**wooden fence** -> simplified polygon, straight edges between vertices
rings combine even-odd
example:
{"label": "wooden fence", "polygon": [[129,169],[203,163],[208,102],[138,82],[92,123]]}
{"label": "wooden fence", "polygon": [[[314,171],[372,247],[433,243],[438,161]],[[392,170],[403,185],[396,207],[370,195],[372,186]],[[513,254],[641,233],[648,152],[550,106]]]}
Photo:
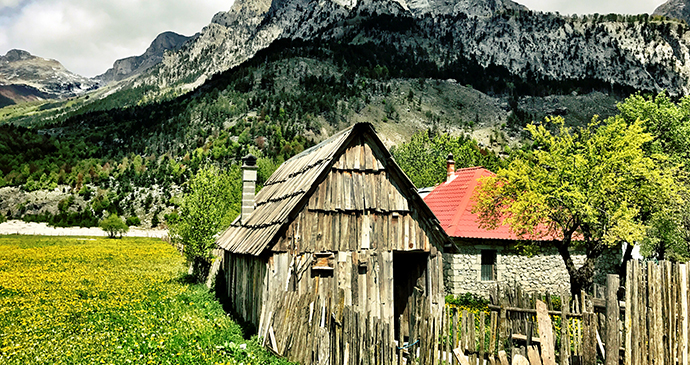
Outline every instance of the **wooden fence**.
{"label": "wooden fence", "polygon": [[[428,296],[420,295],[407,313],[408,317],[386,320],[339,304],[333,313],[329,312],[331,298],[285,292],[278,307],[289,309],[271,314],[271,330],[265,333],[264,344],[276,353],[304,363],[322,364],[393,365],[411,364],[430,365],[595,365],[688,365],[690,344],[688,312],[690,275],[685,264],[643,264],[632,261],[628,266],[625,289],[620,287],[618,276],[608,275],[606,287],[596,287],[592,294],[582,294],[571,298],[567,292],[557,295],[526,293],[515,287],[498,289],[491,293],[491,303],[482,310],[473,312],[470,308],[447,306],[442,313],[433,314]],[[276,339],[273,328],[290,335]],[[404,332],[394,322],[410,326]]]}
{"label": "wooden fence", "polygon": [[[688,355],[690,346],[688,312],[690,275],[685,264],[631,262],[628,266],[625,289],[620,287],[618,275],[608,275],[606,287],[595,287],[592,294],[582,294],[571,298],[567,292],[557,295],[526,293],[515,287],[497,289],[492,293],[488,311],[473,313],[469,310],[450,306],[446,307],[440,352],[442,360],[449,364],[476,365],[508,365],[513,364],[530,365],[587,365],[601,363],[608,365],[687,365],[690,359]],[[455,349],[456,356],[447,357]],[[618,300],[623,292],[625,301]]]}

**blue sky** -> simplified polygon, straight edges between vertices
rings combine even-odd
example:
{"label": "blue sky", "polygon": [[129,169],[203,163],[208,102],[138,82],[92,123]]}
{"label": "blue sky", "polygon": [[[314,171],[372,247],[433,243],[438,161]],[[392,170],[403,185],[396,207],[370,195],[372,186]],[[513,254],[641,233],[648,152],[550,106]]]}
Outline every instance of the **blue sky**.
{"label": "blue sky", "polygon": [[[26,50],[35,55],[58,60],[68,69],[81,75],[90,77],[105,72],[118,59],[143,53],[154,38],[163,31],[172,31],[189,36],[199,31],[208,24],[215,13],[230,10],[233,0],[192,0],[188,1],[172,0],[0,0],[0,55],[4,55],[8,50],[15,48]],[[562,14],[611,13],[651,13],[664,0],[517,0],[522,4],[534,10],[549,11],[558,11]]]}

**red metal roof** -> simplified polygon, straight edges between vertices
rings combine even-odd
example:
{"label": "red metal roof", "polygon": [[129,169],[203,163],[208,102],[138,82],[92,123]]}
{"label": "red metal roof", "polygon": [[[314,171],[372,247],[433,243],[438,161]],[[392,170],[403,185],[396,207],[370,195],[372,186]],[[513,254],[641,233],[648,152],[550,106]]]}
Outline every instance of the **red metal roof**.
{"label": "red metal roof", "polygon": [[513,240],[519,239],[511,230],[508,225],[501,225],[494,229],[479,228],[478,215],[471,212],[474,203],[471,198],[475,189],[479,184],[479,178],[495,174],[481,167],[471,167],[457,170],[451,180],[439,185],[423,199],[439,220],[446,233],[451,237],[470,238]]}

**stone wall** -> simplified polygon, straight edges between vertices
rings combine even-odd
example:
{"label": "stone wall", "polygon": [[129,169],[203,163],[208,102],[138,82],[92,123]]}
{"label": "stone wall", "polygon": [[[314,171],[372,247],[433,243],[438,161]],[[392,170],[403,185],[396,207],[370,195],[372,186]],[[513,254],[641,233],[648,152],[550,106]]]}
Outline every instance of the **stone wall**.
{"label": "stone wall", "polygon": [[[469,292],[483,296],[487,296],[490,288],[499,283],[512,285],[517,283],[524,289],[528,291],[559,293],[564,290],[570,290],[569,277],[562,259],[556,249],[547,249],[540,253],[531,257],[520,255],[512,246],[486,245],[464,245],[458,245],[459,253],[455,254],[444,254],[444,275],[447,294],[457,295]],[[594,283],[605,284],[606,275],[610,273],[616,273],[622,254],[621,249],[610,249],[605,252],[597,262]],[[497,281],[481,281],[481,254],[482,250],[497,250],[496,265]],[[581,266],[585,259],[585,253],[571,252],[574,263],[577,267]]]}

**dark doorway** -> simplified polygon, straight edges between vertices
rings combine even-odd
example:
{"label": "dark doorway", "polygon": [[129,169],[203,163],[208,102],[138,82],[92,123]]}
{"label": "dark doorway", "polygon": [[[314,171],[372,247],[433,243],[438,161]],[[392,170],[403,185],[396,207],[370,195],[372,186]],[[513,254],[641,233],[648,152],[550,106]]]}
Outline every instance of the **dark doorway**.
{"label": "dark doorway", "polygon": [[[428,253],[424,252],[394,252],[393,257],[394,283],[394,304],[395,338],[399,341],[398,332],[402,335],[403,339],[409,335],[409,324],[410,310],[416,299],[426,294],[426,277],[428,257]],[[402,322],[399,318],[402,314]]]}

